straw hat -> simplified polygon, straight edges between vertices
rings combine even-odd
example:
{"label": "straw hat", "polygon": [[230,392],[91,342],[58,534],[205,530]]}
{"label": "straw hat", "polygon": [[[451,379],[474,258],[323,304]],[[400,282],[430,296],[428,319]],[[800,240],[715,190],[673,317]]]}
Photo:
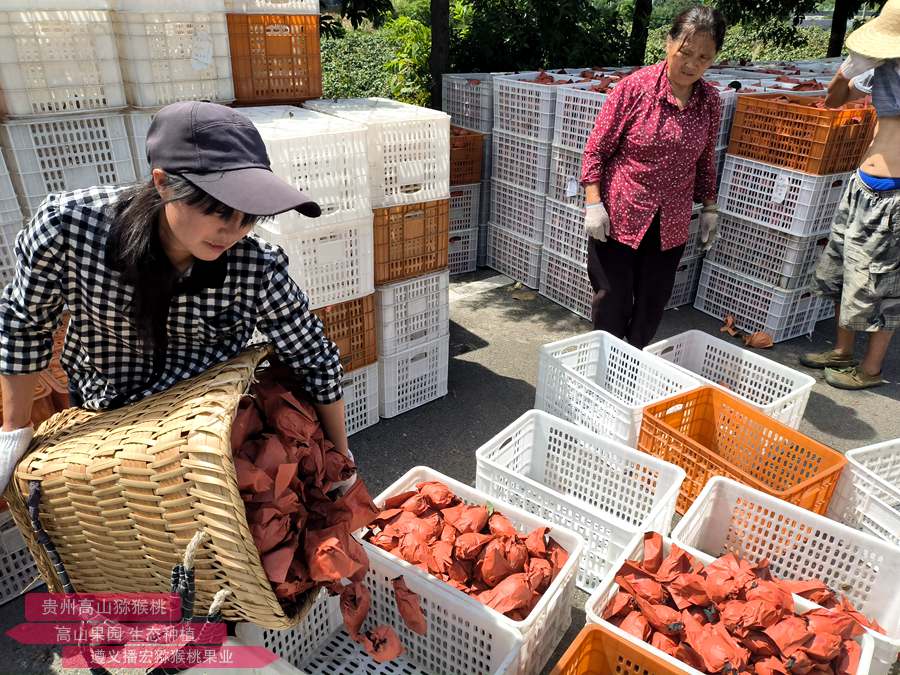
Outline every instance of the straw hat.
{"label": "straw hat", "polygon": [[848,49],[864,56],[877,59],[887,59],[900,58],[900,0],[888,0],[884,6],[879,16],[873,19],[849,35],[846,40],[846,45]]}

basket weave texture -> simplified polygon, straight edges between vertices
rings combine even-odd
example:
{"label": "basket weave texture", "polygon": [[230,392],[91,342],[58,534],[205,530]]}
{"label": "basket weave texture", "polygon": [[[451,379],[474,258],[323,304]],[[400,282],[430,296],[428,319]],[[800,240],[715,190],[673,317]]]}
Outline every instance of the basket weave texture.
{"label": "basket weave texture", "polygon": [[206,613],[216,591],[226,587],[232,591],[223,608],[223,618],[232,621],[249,621],[265,628],[283,629],[295,626],[309,610],[316,595],[311,592],[295,614],[289,617],[274,594],[255,545],[238,487],[230,437],[233,417],[242,396],[246,393],[259,363],[268,355],[268,346],[254,348],[172,388],[126,407],[97,413],[74,407],[57,414],[39,427],[28,453],[20,462],[6,494],[15,521],[23,533],[40,572],[51,592],[63,592],[60,580],[32,530],[25,505],[29,480],[41,480],[40,520],[59,553],[77,593],[168,593],[173,566],[180,562],[193,535],[202,528],[210,536],[198,551],[195,562],[196,588],[195,613]]}

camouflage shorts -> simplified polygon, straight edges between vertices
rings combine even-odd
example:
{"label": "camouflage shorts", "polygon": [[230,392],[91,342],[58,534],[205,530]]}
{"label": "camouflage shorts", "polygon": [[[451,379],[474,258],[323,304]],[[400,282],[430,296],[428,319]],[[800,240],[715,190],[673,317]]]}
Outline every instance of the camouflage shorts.
{"label": "camouflage shorts", "polygon": [[855,174],[846,188],[835,216],[828,244],[819,261],[811,288],[817,294],[841,300],[839,324],[851,330],[864,331],[892,330],[900,328],[900,190],[872,191]]}

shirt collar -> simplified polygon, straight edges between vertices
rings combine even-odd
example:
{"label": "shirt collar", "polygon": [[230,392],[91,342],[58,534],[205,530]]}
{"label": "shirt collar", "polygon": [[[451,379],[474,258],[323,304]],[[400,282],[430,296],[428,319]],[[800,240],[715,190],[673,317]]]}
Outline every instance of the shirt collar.
{"label": "shirt collar", "polygon": [[[659,73],[657,83],[657,95],[659,99],[665,101],[678,108],[678,100],[673,91],[667,73],[668,68],[667,63],[664,59],[660,64]],[[688,101],[683,110],[686,110],[698,104],[699,100],[702,95],[702,84],[699,79],[693,86],[692,93]]]}
{"label": "shirt collar", "polygon": [[178,292],[186,294],[196,294],[206,289],[219,289],[223,287],[227,271],[227,263],[228,251],[212,261],[195,260],[188,275],[179,282]]}

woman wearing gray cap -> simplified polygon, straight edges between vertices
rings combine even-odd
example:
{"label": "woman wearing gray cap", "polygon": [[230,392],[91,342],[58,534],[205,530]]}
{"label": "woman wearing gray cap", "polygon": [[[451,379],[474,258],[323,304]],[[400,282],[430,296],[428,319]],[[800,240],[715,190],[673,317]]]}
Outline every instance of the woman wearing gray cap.
{"label": "woman wearing gray cap", "polygon": [[321,322],[309,311],[307,299],[288,274],[288,260],[281,249],[258,238],[251,230],[259,219],[294,209],[308,217],[320,216],[319,205],[272,173],[264,143],[252,122],[234,110],[213,103],[183,102],[158,111],[147,134],[147,155],[152,171],[152,180],[126,187],[102,186],[49,195],[16,240],[16,275],[0,297],[0,381],[2,385],[3,425],[0,434],[0,489],[4,489],[33,435],[30,420],[35,380],[51,359],[52,336],[65,308],[71,315],[60,361],[69,378],[72,402],[94,411],[124,405],[166,389],[242,352],[257,329],[268,338],[281,360],[293,370],[316,405],[326,434],[341,453],[348,454],[341,386],[342,371],[336,346],[324,335]]}

